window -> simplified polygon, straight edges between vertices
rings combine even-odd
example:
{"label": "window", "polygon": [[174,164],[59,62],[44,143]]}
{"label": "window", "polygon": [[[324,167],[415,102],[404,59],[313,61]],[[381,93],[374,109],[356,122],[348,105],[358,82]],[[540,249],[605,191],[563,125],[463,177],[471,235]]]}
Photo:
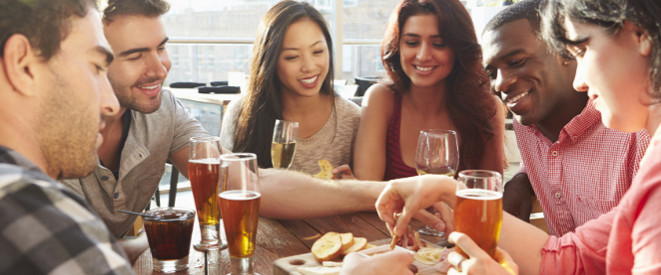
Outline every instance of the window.
{"label": "window", "polygon": [[[221,1],[199,0],[170,0],[171,9],[163,18],[170,40],[168,47],[173,64],[167,82],[184,81],[208,82],[227,79],[227,73],[233,71],[249,73],[250,59],[253,43],[261,17],[277,0],[225,0]],[[356,76],[379,76],[384,74],[380,58],[380,44],[390,14],[394,7],[400,0],[307,0],[323,14],[333,35],[335,57],[336,77],[351,81]],[[503,0],[463,0],[468,7],[492,5]],[[339,8],[342,13],[336,13]]]}

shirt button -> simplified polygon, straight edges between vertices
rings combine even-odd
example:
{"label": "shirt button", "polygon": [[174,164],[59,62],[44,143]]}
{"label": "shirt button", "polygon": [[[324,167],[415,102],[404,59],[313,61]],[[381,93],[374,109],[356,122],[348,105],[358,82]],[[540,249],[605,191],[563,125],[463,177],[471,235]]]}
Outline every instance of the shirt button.
{"label": "shirt button", "polygon": [[556,151],[552,151],[551,155],[552,153],[552,156],[556,157],[558,154],[558,152]]}
{"label": "shirt button", "polygon": [[116,200],[119,196],[119,194],[118,193],[114,193],[114,197]]}
{"label": "shirt button", "polygon": [[143,155],[140,153],[138,154],[139,158],[143,158]]}
{"label": "shirt button", "polygon": [[101,179],[102,181],[106,181],[110,178],[107,176],[102,176]]}
{"label": "shirt button", "polygon": [[561,197],[561,193],[555,193],[554,197],[555,196],[556,199],[557,197],[559,199]]}

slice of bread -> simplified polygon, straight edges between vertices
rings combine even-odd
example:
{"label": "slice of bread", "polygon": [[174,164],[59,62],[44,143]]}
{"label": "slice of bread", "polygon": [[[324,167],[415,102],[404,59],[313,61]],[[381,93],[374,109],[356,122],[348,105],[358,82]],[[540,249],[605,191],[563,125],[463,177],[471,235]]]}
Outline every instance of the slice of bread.
{"label": "slice of bread", "polygon": [[354,243],[354,238],[353,234],[349,232],[350,233],[341,233],[340,235],[342,243],[342,247],[341,250],[343,251],[351,247]]}
{"label": "slice of bread", "polygon": [[354,241],[352,246],[348,248],[343,250],[341,254],[343,255],[347,255],[347,254],[365,249],[367,246],[367,240],[366,238],[358,237],[354,237],[353,240]]}
{"label": "slice of bread", "polygon": [[320,238],[314,242],[312,246],[311,251],[315,259],[320,262],[325,261],[331,260],[341,255],[342,249],[342,241],[341,234],[334,232],[328,232]]}

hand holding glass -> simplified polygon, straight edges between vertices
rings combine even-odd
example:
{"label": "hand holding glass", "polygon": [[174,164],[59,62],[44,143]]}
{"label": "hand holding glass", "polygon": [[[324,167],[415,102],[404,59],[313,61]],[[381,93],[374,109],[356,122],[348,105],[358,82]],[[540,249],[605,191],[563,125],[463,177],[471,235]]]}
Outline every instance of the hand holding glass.
{"label": "hand holding glass", "polygon": [[[415,164],[416,170],[419,175],[430,174],[434,174],[445,175],[453,178],[459,166],[459,149],[456,134],[453,130],[433,129],[427,129],[420,132],[416,149],[415,160]],[[436,230],[428,226],[418,227],[418,232],[425,235],[441,237],[445,234]],[[429,211],[434,212],[433,207]]]}
{"label": "hand holding glass", "polygon": [[280,168],[289,169],[289,168],[293,162],[296,148],[296,141],[298,129],[298,122],[294,122],[276,119],[273,134],[271,150],[271,160],[274,168]]}
{"label": "hand holding glass", "polygon": [[[502,197],[503,187],[501,174],[497,172],[482,170],[464,170],[459,173],[456,191],[456,203],[454,209],[454,227],[455,231],[465,233],[493,258],[495,254],[502,222]],[[460,248],[458,252],[468,257]]]}
{"label": "hand holding glass", "polygon": [[259,181],[256,155],[251,153],[234,153],[232,154],[223,154],[220,158],[223,171],[223,189],[219,195],[220,206],[223,217],[223,222],[226,234],[231,263],[231,274],[254,274],[252,257],[255,247],[255,240],[258,224],[260,198]]}
{"label": "hand holding glass", "polygon": [[201,233],[201,242],[194,245],[194,248],[201,251],[215,249],[221,249],[227,247],[222,242],[219,234],[220,218],[220,210],[218,204],[218,193],[220,166],[220,162],[219,158],[222,152],[220,144],[220,138],[216,136],[209,136],[207,137],[194,137],[190,138],[188,172],[192,191],[196,206]]}

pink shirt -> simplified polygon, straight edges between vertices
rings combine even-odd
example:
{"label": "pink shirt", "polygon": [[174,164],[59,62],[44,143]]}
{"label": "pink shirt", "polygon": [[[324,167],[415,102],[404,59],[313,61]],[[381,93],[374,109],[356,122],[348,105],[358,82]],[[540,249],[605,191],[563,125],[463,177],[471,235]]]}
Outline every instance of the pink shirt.
{"label": "pink shirt", "polygon": [[600,114],[589,101],[584,110],[563,127],[556,142],[552,143],[534,126],[524,126],[515,121],[514,128],[522,158],[522,172],[527,173],[535,193],[545,214],[549,230],[552,235],[561,235],[573,231],[577,227],[607,212],[618,203],[629,187],[644,152],[649,142],[649,136],[646,131],[635,133],[625,133],[605,127],[601,122]]}
{"label": "pink shirt", "polygon": [[661,128],[658,128],[654,138],[641,163],[640,169],[628,191],[617,206],[608,213],[577,228],[575,233],[570,233],[560,237],[551,236],[542,251],[542,261],[541,274],[661,274],[661,195]]}

